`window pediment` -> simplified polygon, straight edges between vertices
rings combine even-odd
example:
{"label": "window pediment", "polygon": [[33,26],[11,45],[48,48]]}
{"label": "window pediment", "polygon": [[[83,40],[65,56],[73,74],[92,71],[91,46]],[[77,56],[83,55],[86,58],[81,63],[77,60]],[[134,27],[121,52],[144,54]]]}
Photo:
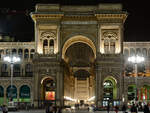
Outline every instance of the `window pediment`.
{"label": "window pediment", "polygon": [[42,32],[41,35],[42,38],[45,39],[56,39],[56,34],[53,32]]}

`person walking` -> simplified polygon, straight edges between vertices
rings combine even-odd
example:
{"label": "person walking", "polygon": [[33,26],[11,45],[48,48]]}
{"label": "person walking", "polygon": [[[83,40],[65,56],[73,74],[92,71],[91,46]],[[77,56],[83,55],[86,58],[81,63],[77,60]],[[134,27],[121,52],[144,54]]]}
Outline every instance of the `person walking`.
{"label": "person walking", "polygon": [[3,105],[2,108],[3,113],[8,113],[8,109],[6,105]]}
{"label": "person walking", "polygon": [[122,107],[122,109],[123,113],[125,113],[127,108],[126,107],[125,103]]}
{"label": "person walking", "polygon": [[131,108],[131,113],[137,113],[137,109],[134,103]]}
{"label": "person walking", "polygon": [[49,106],[47,104],[46,109],[46,113],[49,113]]}
{"label": "person walking", "polygon": [[116,104],[115,108],[115,112],[118,113],[119,108]]}
{"label": "person walking", "polygon": [[60,107],[59,106],[58,111],[57,113],[62,113],[62,107]]}
{"label": "person walking", "polygon": [[110,109],[110,106],[108,102],[107,109],[107,113],[109,113]]}
{"label": "person walking", "polygon": [[144,113],[150,113],[150,112],[149,108],[147,104],[144,105],[144,111],[143,109]]}
{"label": "person walking", "polygon": [[51,104],[51,106],[49,106],[49,113],[53,113],[54,112],[54,108]]}

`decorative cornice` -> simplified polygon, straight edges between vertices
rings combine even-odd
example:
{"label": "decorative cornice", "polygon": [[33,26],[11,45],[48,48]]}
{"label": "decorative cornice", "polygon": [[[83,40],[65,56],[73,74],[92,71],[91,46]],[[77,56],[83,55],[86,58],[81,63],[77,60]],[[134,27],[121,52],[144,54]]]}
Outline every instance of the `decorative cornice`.
{"label": "decorative cornice", "polygon": [[90,16],[86,15],[87,16],[79,15],[73,15],[69,16],[65,16],[63,17],[63,21],[95,21],[97,19],[93,16],[89,15]]}
{"label": "decorative cornice", "polygon": [[124,23],[127,17],[127,14],[95,14],[95,16],[96,16],[98,21],[102,21],[111,20],[109,19],[114,20],[122,20],[123,24]]}
{"label": "decorative cornice", "polygon": [[32,13],[31,16],[34,21],[41,19],[55,20],[57,19],[57,20],[61,19],[64,15],[65,14],[40,14]]}

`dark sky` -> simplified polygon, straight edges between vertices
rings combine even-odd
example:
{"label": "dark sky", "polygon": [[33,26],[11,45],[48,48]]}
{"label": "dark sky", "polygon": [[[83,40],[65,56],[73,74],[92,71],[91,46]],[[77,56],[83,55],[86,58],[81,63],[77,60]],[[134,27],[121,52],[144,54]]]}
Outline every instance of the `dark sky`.
{"label": "dark sky", "polygon": [[[6,1],[0,4],[0,33],[3,34],[7,34],[13,37],[15,37],[16,40],[23,41],[29,41],[34,40],[34,24],[30,16],[29,15],[30,12],[34,11],[36,2],[37,3],[59,3],[63,5],[95,5],[99,3],[122,3],[123,5],[123,9],[129,13],[128,17],[125,24],[124,39],[126,41],[150,41],[150,35],[149,37],[150,29],[150,16],[149,10],[150,12],[150,7],[148,1],[148,0],[143,1],[139,0],[17,0],[4,0]],[[14,12],[15,9],[18,12]]]}

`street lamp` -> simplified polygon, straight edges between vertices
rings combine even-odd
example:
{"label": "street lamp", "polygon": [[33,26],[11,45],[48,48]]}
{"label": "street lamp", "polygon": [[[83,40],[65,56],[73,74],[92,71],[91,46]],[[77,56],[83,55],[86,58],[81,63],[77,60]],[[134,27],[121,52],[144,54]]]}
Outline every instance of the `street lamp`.
{"label": "street lamp", "polygon": [[12,93],[13,85],[13,67],[14,63],[20,62],[21,59],[19,57],[13,56],[5,56],[3,59],[4,61],[10,63],[11,69],[11,98],[12,100],[12,95],[13,91]]}
{"label": "street lamp", "polygon": [[137,56],[132,56],[128,58],[128,61],[133,63],[135,67],[135,82],[136,86],[135,97],[135,101],[137,97],[137,73],[138,75],[137,68],[137,64],[143,62],[145,60],[144,57],[136,55]]}

